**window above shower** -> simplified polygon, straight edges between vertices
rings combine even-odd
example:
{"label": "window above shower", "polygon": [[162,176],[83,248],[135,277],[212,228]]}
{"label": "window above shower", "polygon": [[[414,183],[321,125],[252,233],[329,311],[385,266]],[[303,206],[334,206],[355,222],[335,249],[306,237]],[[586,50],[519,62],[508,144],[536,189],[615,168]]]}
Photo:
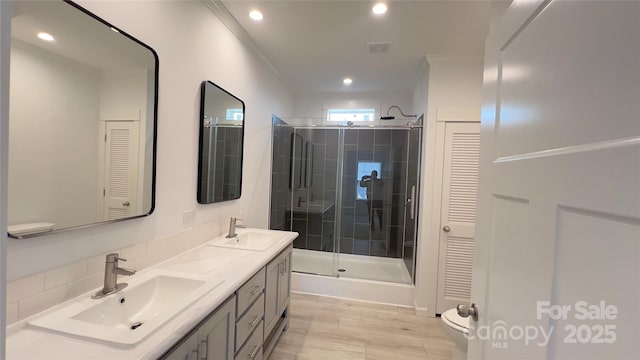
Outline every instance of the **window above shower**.
{"label": "window above shower", "polygon": [[351,122],[374,121],[376,118],[376,113],[375,109],[327,109],[327,121],[332,122],[346,122],[351,121]]}

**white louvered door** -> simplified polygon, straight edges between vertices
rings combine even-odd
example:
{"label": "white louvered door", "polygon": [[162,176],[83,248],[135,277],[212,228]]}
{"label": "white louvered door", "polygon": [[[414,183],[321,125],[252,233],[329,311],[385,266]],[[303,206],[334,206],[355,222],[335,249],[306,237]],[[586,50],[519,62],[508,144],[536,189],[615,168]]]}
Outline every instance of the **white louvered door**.
{"label": "white louvered door", "polygon": [[467,303],[470,298],[474,242],[480,136],[480,123],[446,123],[444,150],[441,215],[438,280],[436,312],[441,313],[461,303]]}
{"label": "white louvered door", "polygon": [[106,121],[105,156],[105,162],[104,213],[104,220],[112,220],[130,216],[136,213],[137,206],[136,202],[137,196],[138,156],[138,121]]}

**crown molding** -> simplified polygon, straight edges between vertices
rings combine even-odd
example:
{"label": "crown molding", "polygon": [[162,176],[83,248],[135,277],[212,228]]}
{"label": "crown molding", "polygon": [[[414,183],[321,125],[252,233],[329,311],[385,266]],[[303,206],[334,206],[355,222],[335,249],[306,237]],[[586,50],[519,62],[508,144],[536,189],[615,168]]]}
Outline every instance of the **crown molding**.
{"label": "crown molding", "polygon": [[273,65],[260,49],[253,39],[224,5],[222,1],[216,0],[201,0],[218,18],[240,41],[244,45],[250,50],[254,52],[273,72],[280,81],[284,82],[281,74]]}
{"label": "crown molding", "polygon": [[427,55],[426,58],[429,64],[459,64],[478,63],[482,64],[485,59],[481,56],[447,56]]}

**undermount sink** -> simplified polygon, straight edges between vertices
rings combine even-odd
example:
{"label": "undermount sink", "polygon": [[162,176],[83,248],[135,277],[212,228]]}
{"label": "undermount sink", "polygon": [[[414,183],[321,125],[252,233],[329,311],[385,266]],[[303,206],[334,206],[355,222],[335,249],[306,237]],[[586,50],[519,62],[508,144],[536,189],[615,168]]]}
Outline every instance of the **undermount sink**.
{"label": "undermount sink", "polygon": [[237,236],[230,238],[223,237],[220,239],[213,240],[207,243],[207,245],[220,247],[231,248],[255,251],[265,251],[287,235],[283,232],[271,230],[245,229],[239,230]]}
{"label": "undermount sink", "polygon": [[68,334],[119,345],[135,345],[194,302],[224,282],[223,278],[212,280],[199,276],[161,270],[152,270],[133,277],[119,279],[129,283],[128,287],[97,301],[88,296],[65,303],[28,322],[28,325],[60,333]]}

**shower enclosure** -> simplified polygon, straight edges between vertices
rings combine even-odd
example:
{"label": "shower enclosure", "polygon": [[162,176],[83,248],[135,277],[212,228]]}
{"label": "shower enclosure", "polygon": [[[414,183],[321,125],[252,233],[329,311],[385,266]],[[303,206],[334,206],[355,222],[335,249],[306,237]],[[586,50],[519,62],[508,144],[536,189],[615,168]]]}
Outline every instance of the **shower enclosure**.
{"label": "shower enclosure", "polygon": [[300,235],[294,242],[293,271],[321,275],[357,278],[411,284],[414,280],[416,235],[422,129],[422,118],[400,126],[365,126],[361,127],[301,125],[289,125],[296,122],[273,117],[273,145],[270,229],[297,231]]}

